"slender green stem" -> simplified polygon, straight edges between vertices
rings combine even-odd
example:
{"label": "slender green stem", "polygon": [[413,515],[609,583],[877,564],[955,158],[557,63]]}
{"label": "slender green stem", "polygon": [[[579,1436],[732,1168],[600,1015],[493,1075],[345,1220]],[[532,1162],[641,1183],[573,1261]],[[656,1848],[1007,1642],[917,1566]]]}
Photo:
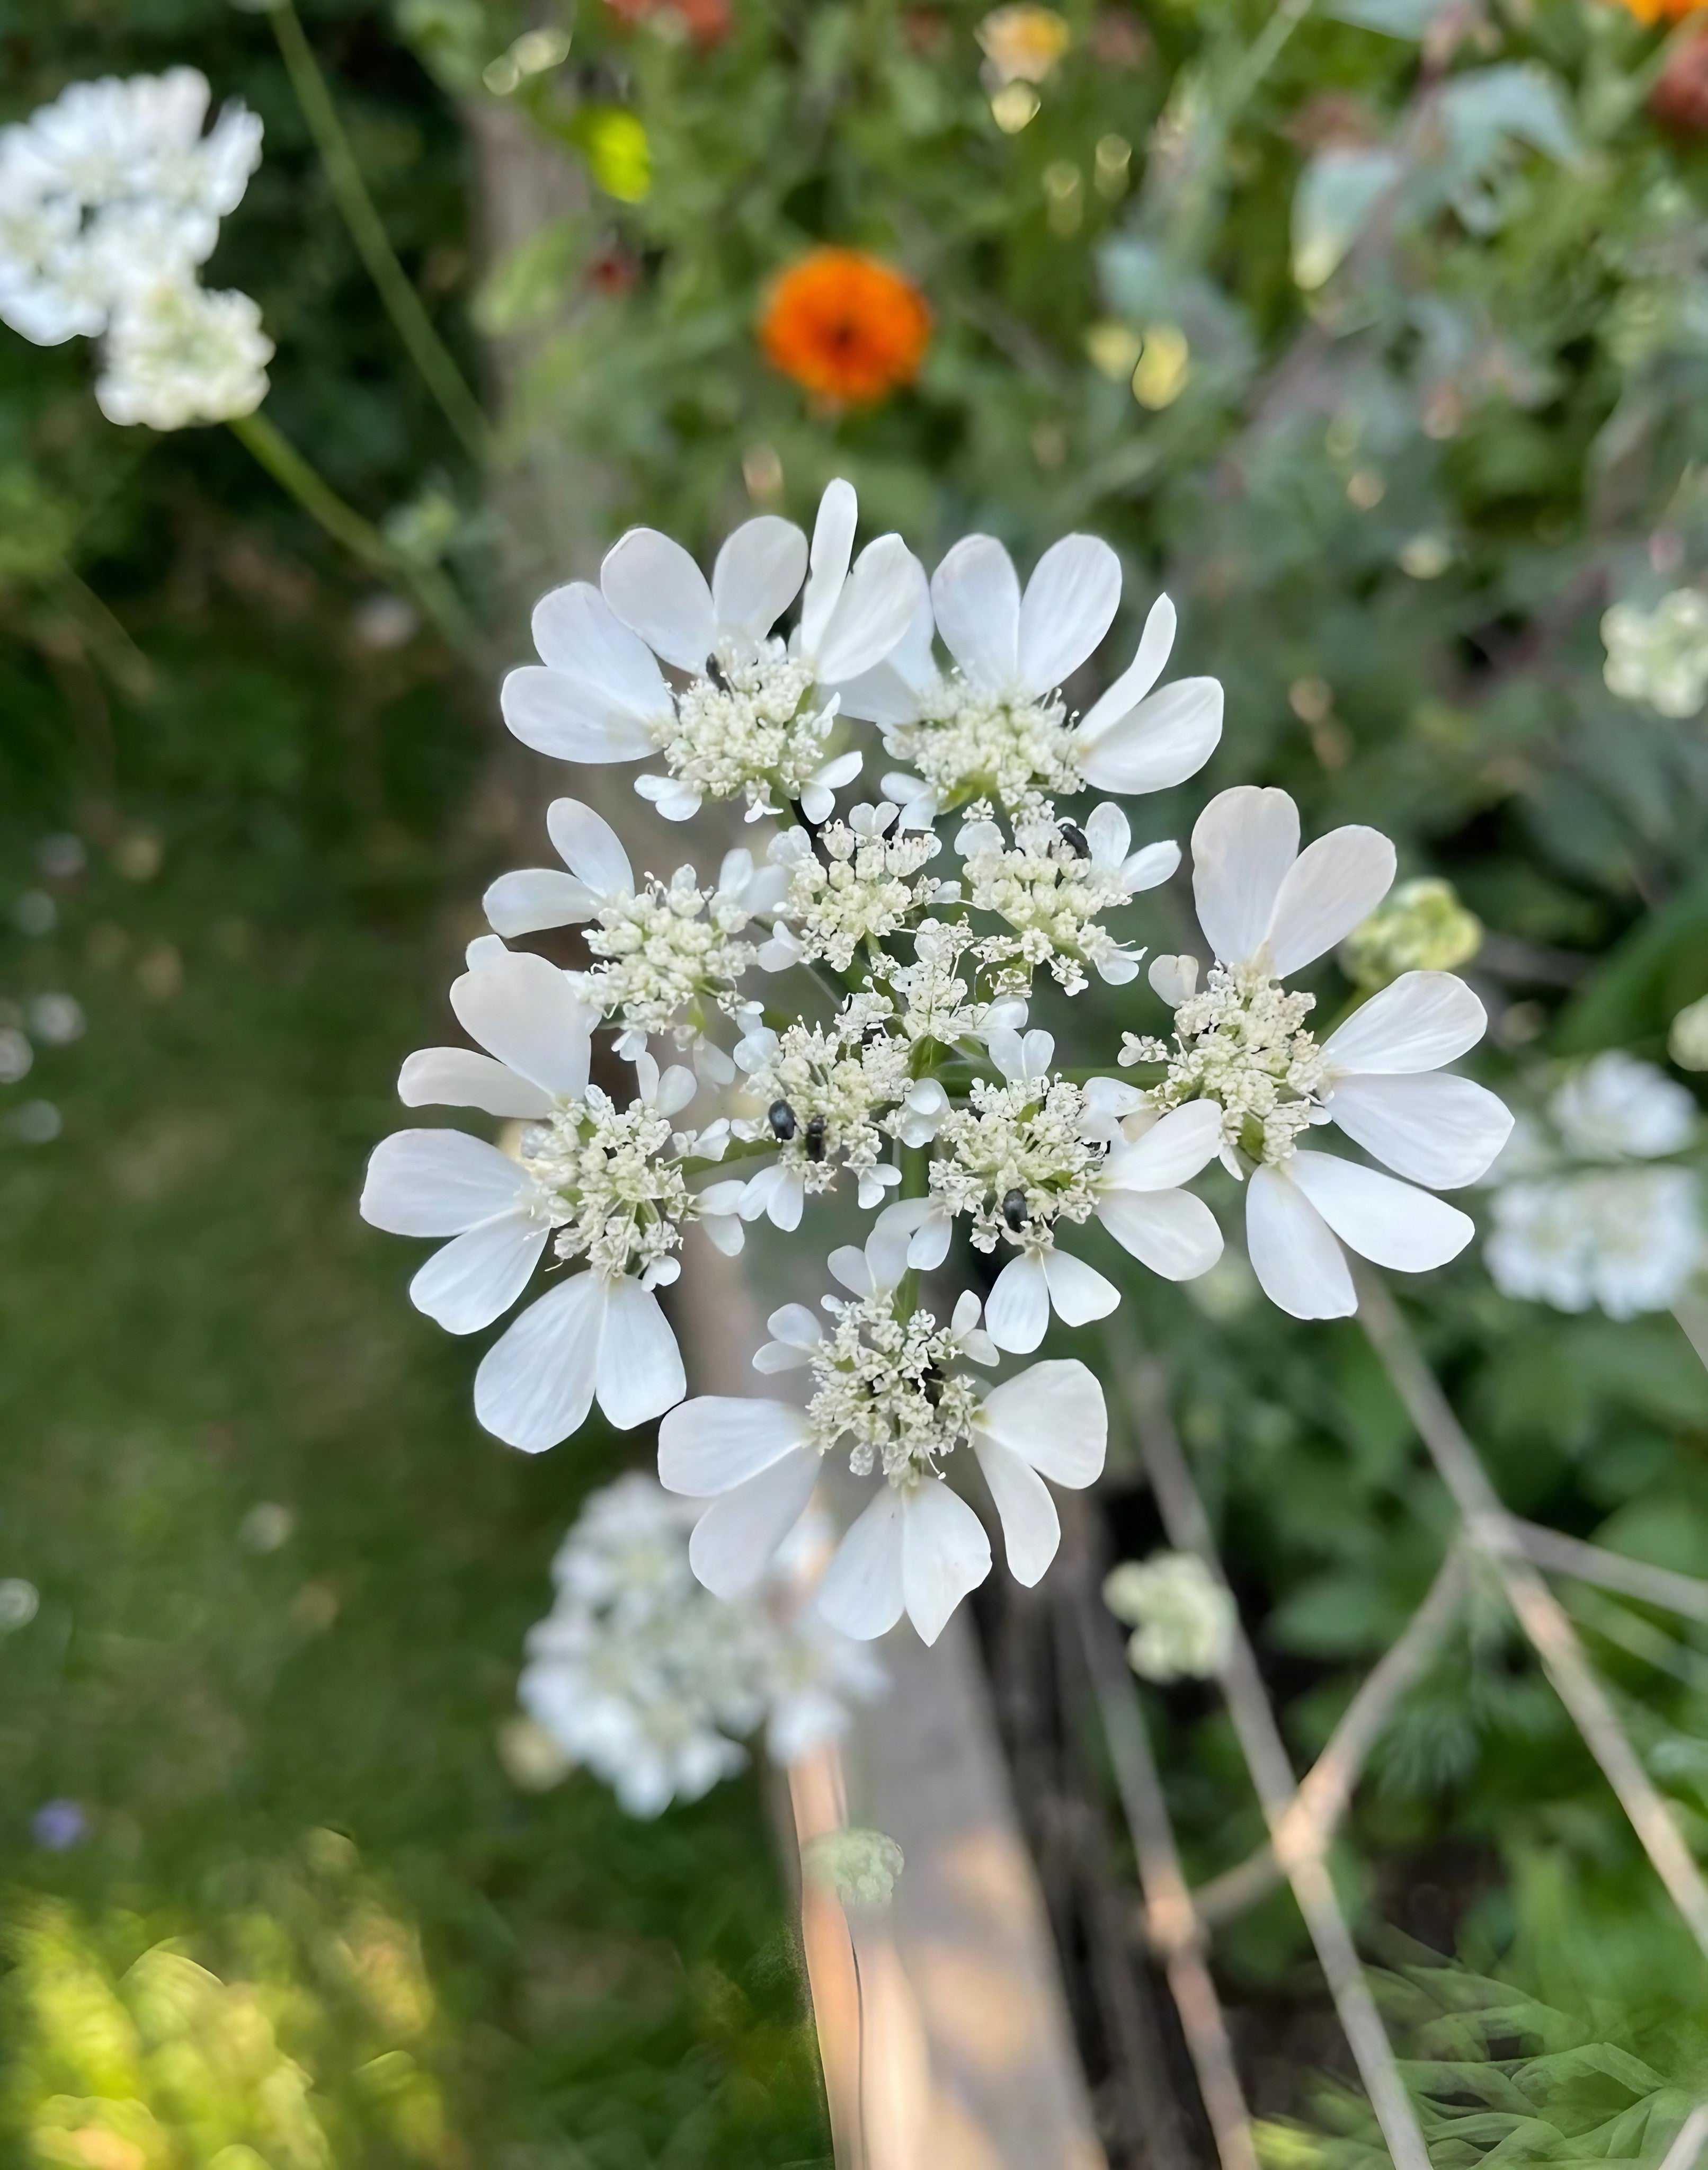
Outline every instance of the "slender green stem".
{"label": "slender green stem", "polygon": [[491,432],[484,414],[396,256],[292,0],[270,0],[268,9],[291,83],[339,206],[360,257],[406,349],[433,397],[471,457],[483,462],[491,452]]}
{"label": "slender green stem", "polygon": [[342,500],[266,417],[259,411],[231,420],[227,425],[262,467],[338,544],[382,579],[407,586],[450,644],[472,660],[480,660],[483,649],[477,629],[450,582],[437,569],[417,564],[392,547],[379,530]]}

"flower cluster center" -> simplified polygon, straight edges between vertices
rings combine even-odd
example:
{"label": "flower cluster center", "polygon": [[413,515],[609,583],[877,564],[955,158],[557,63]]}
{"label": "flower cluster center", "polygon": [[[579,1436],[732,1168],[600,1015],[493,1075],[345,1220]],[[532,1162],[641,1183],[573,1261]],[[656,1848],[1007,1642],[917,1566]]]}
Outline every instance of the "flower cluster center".
{"label": "flower cluster center", "polygon": [[771,786],[780,788],[785,799],[793,799],[824,761],[825,746],[835,720],[834,706],[803,709],[814,680],[810,667],[789,659],[782,642],[772,639],[757,649],[720,656],[715,675],[697,676],[680,695],[661,746],[670,773],[689,788],[713,799],[745,796],[750,805],[771,813]]}
{"label": "flower cluster center", "polygon": [[[608,1013],[620,1008],[627,1026],[654,1035],[675,1029],[678,1041],[685,1041],[704,1019],[693,1008],[705,997],[723,1006],[734,986],[755,961],[753,946],[732,937],[705,913],[708,893],[696,888],[691,870],[684,869],[668,887],[651,880],[635,894],[604,906],[586,934],[588,949],[600,963],[586,978],[585,995]],[[691,1013],[685,1023],[679,1016],[686,1006]]]}
{"label": "flower cluster center", "polygon": [[988,796],[1013,810],[1029,806],[1048,794],[1071,794],[1083,787],[1066,722],[1066,707],[1060,698],[1012,704],[981,693],[954,673],[921,696],[920,720],[889,728],[885,735],[889,752],[907,762],[948,807]]}
{"label": "flower cluster center", "polygon": [[697,1207],[674,1149],[671,1122],[641,1101],[622,1111],[597,1088],[590,1088],[584,1103],[569,1104],[523,1133],[520,1162],[543,1195],[543,1207],[555,1227],[554,1254],[563,1261],[584,1257],[593,1269],[610,1279],[632,1273],[643,1278],[680,1247],[681,1224],[694,1216]]}
{"label": "flower cluster center", "polygon": [[1056,1221],[1085,1221],[1097,1203],[1093,1179],[1106,1148],[1083,1136],[1087,1105],[1083,1088],[1066,1080],[1001,1085],[975,1081],[967,1106],[945,1116],[937,1135],[948,1153],[931,1164],[930,1186],[952,1214],[970,1216],[972,1243],[983,1252],[993,1249],[1000,1239],[1033,1253],[1052,1248]]}
{"label": "flower cluster center", "polygon": [[891,1291],[883,1291],[856,1301],[826,1300],[835,1325],[810,1358],[816,1387],[807,1409],[810,1442],[822,1453],[850,1440],[850,1467],[857,1476],[877,1472],[898,1487],[933,1474],[941,1458],[969,1440],[979,1397],[970,1382],[953,1371],[959,1352],[953,1337],[925,1309],[901,1316]]}
{"label": "flower cluster center", "polygon": [[1181,1003],[1175,1013],[1174,1046],[1126,1037],[1120,1061],[1166,1060],[1167,1074],[1151,1095],[1154,1105],[1165,1112],[1194,1098],[1211,1098],[1222,1107],[1224,1145],[1257,1164],[1274,1164],[1291,1157],[1303,1133],[1317,1120],[1321,1100],[1328,1086],[1328,1068],[1321,1049],[1304,1023],[1316,1005],[1314,995],[1285,989],[1267,972],[1215,965],[1209,970],[1204,987]]}

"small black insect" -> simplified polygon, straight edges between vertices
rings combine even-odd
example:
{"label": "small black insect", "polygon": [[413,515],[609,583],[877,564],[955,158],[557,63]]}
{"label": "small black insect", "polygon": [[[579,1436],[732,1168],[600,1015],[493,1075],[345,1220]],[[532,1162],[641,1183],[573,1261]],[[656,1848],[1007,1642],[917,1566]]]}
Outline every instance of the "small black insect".
{"label": "small black insect", "polygon": [[825,1157],[827,1118],[820,1113],[809,1117],[805,1128],[805,1142],[808,1158],[815,1162],[821,1162]]}
{"label": "small black insect", "polygon": [[1023,1190],[1016,1186],[1006,1193],[1002,1202],[1002,1215],[1008,1227],[1017,1233],[1026,1227],[1029,1219],[1027,1196]]}
{"label": "small black insect", "polygon": [[774,1135],[779,1141],[786,1142],[793,1139],[796,1133],[797,1121],[793,1110],[785,1099],[779,1098],[771,1104],[768,1111],[768,1121]]}
{"label": "small black insect", "polygon": [[946,1382],[940,1368],[933,1363],[926,1368],[921,1376],[921,1389],[927,1402],[933,1408],[940,1406]]}
{"label": "small black insect", "polygon": [[1076,857],[1089,859],[1092,854],[1088,840],[1083,830],[1071,821],[1063,820],[1057,825],[1062,840]]}
{"label": "small black insect", "polygon": [[707,657],[706,667],[707,675],[714,687],[720,691],[726,692],[730,690],[730,683],[723,667],[716,655],[713,655]]}

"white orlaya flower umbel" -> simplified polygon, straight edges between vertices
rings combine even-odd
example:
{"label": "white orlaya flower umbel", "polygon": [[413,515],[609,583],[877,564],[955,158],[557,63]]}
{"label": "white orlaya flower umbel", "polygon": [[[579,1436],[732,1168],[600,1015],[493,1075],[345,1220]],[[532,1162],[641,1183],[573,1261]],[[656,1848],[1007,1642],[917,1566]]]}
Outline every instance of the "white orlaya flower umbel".
{"label": "white orlaya flower umbel", "polygon": [[[481,1424],[507,1443],[531,1452],[553,1446],[580,1426],[595,1395],[605,1414],[620,1430],[649,1420],[681,1397],[686,1384],[674,1336],[653,1292],[635,1278],[580,1272],[526,1310],[488,1353],[477,1374],[474,1403]],[[360,1209],[371,1224],[399,1234],[452,1237],[414,1277],[409,1294],[417,1306],[453,1333],[475,1332],[498,1318],[522,1292],[552,1232],[552,1201],[520,1165],[492,1146],[455,1130],[406,1130],[381,1142],[371,1160]],[[587,1096],[593,1013],[576,999],[564,975],[542,958],[509,951],[490,937],[472,947],[471,969],[453,984],[450,998],[459,1021],[488,1053],[454,1047],[425,1050],[406,1061],[398,1084],[404,1104],[469,1106],[500,1116],[541,1120]],[[649,1082],[662,1113],[684,1104],[693,1080],[680,1070],[659,1079],[654,1065]]]}
{"label": "white orlaya flower umbel", "polygon": [[[667,1489],[711,1502],[696,1526],[689,1555],[697,1577],[717,1594],[732,1598],[753,1587],[807,1505],[823,1457],[809,1440],[806,1412],[776,1401],[708,1397],[680,1404],[660,1425],[659,1473]],[[912,1483],[883,1483],[843,1538],[825,1573],[816,1601],[823,1617],[846,1634],[863,1641],[885,1633],[906,1612],[924,1642],[933,1643],[963,1598],[986,1578],[992,1563],[989,1541],[977,1515],[940,1477],[925,1476]],[[1011,1572],[1028,1586],[1043,1576],[1059,1543],[1059,1521],[1043,1478],[1076,1489],[1093,1483],[1104,1465],[1108,1419],[1100,1387],[1085,1366],[1071,1360],[1037,1365],[989,1392],[973,1419],[971,1443],[1001,1521]],[[802,1342],[818,1323],[801,1306],[772,1318],[783,1349]],[[962,1297],[956,1320],[977,1315],[977,1298]],[[793,1360],[809,1361],[809,1350],[801,1346]]]}
{"label": "white orlaya flower umbel", "polygon": [[[1465,1077],[1430,1075],[1470,1050],[1486,1028],[1486,1011],[1471,989],[1449,972],[1408,971],[1358,1009],[1320,1048],[1318,1119],[1334,1124],[1395,1175],[1323,1153],[1297,1150],[1257,1167],[1247,1184],[1246,1235],[1251,1262],[1264,1290],[1282,1309],[1304,1319],[1352,1315],[1358,1301],[1342,1244],[1377,1264],[1407,1273],[1432,1269],[1457,1256],[1475,1233],[1470,1218],[1432,1193],[1474,1183],[1490,1166],[1512,1130],[1512,1115],[1496,1095]],[[1193,830],[1194,894],[1200,922],[1214,955],[1257,985],[1273,985],[1333,949],[1379,905],[1395,877],[1394,847],[1378,831],[1353,825],[1326,834],[1300,852],[1298,809],[1281,790],[1237,786],[1211,801]]]}

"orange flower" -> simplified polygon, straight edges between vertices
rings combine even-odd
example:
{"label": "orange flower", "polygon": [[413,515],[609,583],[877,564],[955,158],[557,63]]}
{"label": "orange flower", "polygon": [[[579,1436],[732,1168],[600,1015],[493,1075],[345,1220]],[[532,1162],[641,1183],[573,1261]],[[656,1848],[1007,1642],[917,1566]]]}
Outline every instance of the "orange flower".
{"label": "orange flower", "polygon": [[879,260],[858,250],[826,247],[813,251],[784,272],[771,290],[758,329],[765,353],[775,366],[812,393],[848,404],[873,404],[915,378],[929,340],[931,316],[923,297],[906,278]]}
{"label": "orange flower", "polygon": [[1629,11],[1641,24],[1649,25],[1662,21],[1675,22],[1682,19],[1708,3],[1708,0],[1621,0]]}

